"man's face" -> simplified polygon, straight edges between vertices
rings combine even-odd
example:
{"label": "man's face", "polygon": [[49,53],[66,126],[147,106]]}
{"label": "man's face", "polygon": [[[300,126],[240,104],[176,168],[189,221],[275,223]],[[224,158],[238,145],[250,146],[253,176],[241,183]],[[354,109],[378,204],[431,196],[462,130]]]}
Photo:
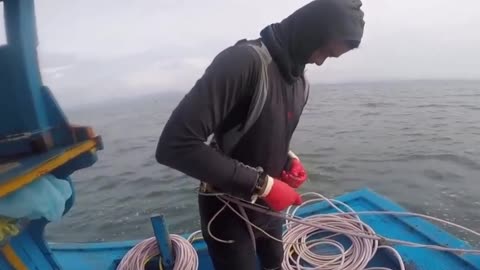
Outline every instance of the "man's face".
{"label": "man's face", "polygon": [[350,50],[350,49],[345,42],[341,41],[331,41],[325,46],[314,51],[312,55],[309,59],[309,64],[315,64],[319,66],[321,66],[327,58],[332,57],[337,58],[339,57]]}

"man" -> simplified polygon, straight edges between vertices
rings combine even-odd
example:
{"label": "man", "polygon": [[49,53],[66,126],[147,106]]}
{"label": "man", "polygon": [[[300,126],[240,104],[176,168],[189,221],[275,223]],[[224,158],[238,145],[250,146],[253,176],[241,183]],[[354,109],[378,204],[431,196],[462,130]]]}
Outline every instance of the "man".
{"label": "man", "polygon": [[[156,157],[158,162],[182,172],[203,182],[203,191],[224,193],[247,200],[258,197],[257,204],[269,207],[275,211],[281,211],[292,205],[301,204],[301,197],[295,190],[308,178],[299,158],[289,150],[290,140],[299,120],[307,99],[307,84],[304,76],[305,64],[315,64],[319,66],[329,57],[337,57],[359,46],[363,35],[364,23],[360,0],[316,0],[301,8],[281,22],[273,24],[263,29],[259,39],[250,41],[243,40],[219,53],[202,76],[173,112],[165,126],[158,143]],[[263,269],[280,269],[284,251],[282,244],[255,230],[254,241],[245,222],[228,208],[221,211],[225,204],[214,196],[202,196],[198,197],[202,231],[216,270],[257,270],[257,256]],[[243,136],[232,146],[231,130],[245,122],[251,112],[252,103],[260,84],[267,88],[265,102],[257,119]],[[276,238],[282,238],[282,221],[253,211],[246,211],[249,220]],[[212,133],[215,139],[216,147],[205,143]],[[267,57],[263,59],[257,51],[266,51]],[[227,243],[215,239],[234,240]],[[208,223],[215,216],[214,222]]]}

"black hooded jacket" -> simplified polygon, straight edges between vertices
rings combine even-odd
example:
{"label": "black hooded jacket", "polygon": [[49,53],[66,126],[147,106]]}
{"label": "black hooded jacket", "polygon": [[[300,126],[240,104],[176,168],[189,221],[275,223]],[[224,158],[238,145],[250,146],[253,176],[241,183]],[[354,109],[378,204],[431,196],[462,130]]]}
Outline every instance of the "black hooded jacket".
{"label": "black hooded jacket", "polygon": [[[220,191],[248,199],[253,191],[260,172],[254,167],[260,167],[273,177],[279,177],[287,162],[290,141],[305,106],[307,84],[304,78],[304,69],[308,59],[313,51],[323,46],[327,40],[338,39],[360,43],[364,24],[360,0],[317,0],[303,7],[281,22],[269,26],[262,30],[260,39],[251,41],[241,41],[218,54],[201,77],[172,113],[164,128],[157,145],[156,158],[158,162],[205,182],[209,183]],[[231,154],[227,155],[218,150],[204,143],[212,133],[219,139],[231,128],[245,121],[261,68],[261,62],[257,54],[246,44],[256,44],[260,46],[263,41],[273,59],[268,68],[268,95],[263,110],[258,119],[241,140]]]}

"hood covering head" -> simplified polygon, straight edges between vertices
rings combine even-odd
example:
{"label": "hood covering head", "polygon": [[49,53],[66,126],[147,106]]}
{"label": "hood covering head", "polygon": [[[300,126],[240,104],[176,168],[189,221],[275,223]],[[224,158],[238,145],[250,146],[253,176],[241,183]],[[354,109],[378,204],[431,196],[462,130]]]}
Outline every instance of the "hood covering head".
{"label": "hood covering head", "polygon": [[360,43],[363,35],[364,23],[364,14],[361,10],[362,3],[361,0],[316,0],[304,6],[279,23],[272,24],[263,29],[260,34],[263,41],[269,50],[273,58],[279,67],[280,71],[287,81],[292,82],[304,72],[305,66],[314,51],[324,46],[328,42],[335,39],[346,41],[351,47],[357,47]]}

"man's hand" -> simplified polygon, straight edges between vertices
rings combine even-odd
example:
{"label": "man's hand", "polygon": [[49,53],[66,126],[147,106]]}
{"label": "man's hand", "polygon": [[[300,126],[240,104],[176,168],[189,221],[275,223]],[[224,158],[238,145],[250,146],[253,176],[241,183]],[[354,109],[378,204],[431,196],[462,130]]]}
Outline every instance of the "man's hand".
{"label": "man's hand", "polygon": [[289,166],[290,165],[288,169],[283,171],[281,175],[281,180],[289,185],[294,188],[297,188],[301,186],[307,179],[307,174],[304,167],[301,162],[299,158],[292,152],[289,152],[290,162]]}
{"label": "man's hand", "polygon": [[263,192],[260,196],[274,211],[281,211],[292,205],[300,205],[302,202],[301,196],[292,188],[288,185],[280,180],[272,178],[269,176],[267,176],[266,185]]}

